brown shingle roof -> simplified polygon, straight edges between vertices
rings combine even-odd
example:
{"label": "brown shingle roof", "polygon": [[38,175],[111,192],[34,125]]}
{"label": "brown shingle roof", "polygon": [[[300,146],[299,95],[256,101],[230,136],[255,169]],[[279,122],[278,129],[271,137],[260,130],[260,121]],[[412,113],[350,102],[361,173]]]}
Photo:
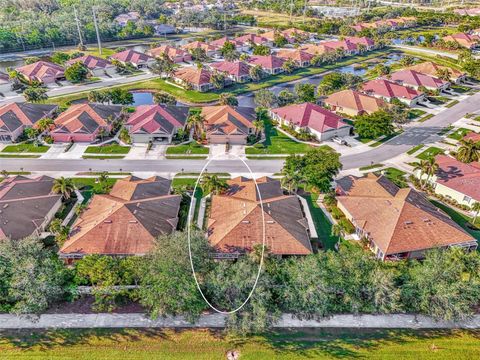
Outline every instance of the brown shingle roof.
{"label": "brown shingle roof", "polygon": [[384,100],[371,96],[352,90],[344,90],[332,94],[324,100],[325,104],[332,106],[341,106],[339,107],[355,110],[358,112],[363,112],[372,113],[377,111],[388,106]]}
{"label": "brown shingle roof", "polygon": [[202,108],[202,114],[205,119],[204,127],[205,127],[207,134],[243,134],[247,135],[249,133],[249,129],[253,128],[252,122],[255,120],[255,114],[254,109],[245,107],[234,107],[227,105],[222,106],[208,106]]}

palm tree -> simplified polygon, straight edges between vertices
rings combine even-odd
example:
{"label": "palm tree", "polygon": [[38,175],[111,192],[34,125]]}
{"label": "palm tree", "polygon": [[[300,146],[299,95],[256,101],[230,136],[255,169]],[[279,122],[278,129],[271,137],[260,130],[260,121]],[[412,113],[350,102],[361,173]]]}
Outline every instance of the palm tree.
{"label": "palm tree", "polygon": [[198,113],[194,113],[196,114],[189,115],[191,116],[188,118],[186,126],[187,130],[191,131],[193,128],[194,137],[199,138],[199,137],[203,131],[203,127],[205,120],[205,119],[202,114]]}
{"label": "palm tree", "polygon": [[424,187],[424,181],[423,176],[426,174],[427,168],[428,167],[427,160],[421,160],[420,162],[416,162],[413,170],[415,171],[419,171],[419,173],[420,185],[423,190]]}
{"label": "palm tree", "polygon": [[457,152],[456,159],[464,163],[468,163],[476,161],[479,161],[480,157],[480,142],[475,142],[470,139],[464,140],[463,138],[460,142],[460,146]]}
{"label": "palm tree", "polygon": [[434,157],[430,157],[426,162],[424,166],[425,166],[425,169],[424,169],[427,176],[426,183],[429,183],[430,178],[434,176],[437,172],[439,167],[437,163],[436,162]]}
{"label": "palm tree", "polygon": [[299,187],[302,182],[302,178],[296,173],[286,172],[282,174],[283,176],[281,180],[281,184],[288,192],[292,194],[297,192]]}
{"label": "palm tree", "polygon": [[219,104],[222,105],[238,106],[238,100],[233,94],[229,93],[221,93],[219,97]]}
{"label": "palm tree", "polygon": [[249,71],[249,75],[252,80],[255,81],[259,81],[262,77],[263,75],[263,71],[260,65],[256,65],[252,67],[251,67]]}
{"label": "palm tree", "polygon": [[447,68],[438,68],[436,72],[436,76],[440,79],[446,81],[450,81],[451,79],[451,71]]}
{"label": "palm tree", "polygon": [[71,195],[74,191],[75,190],[75,186],[72,180],[73,179],[61,177],[59,178],[54,180],[53,186],[52,189],[53,192],[58,194],[62,194],[65,199],[70,199]]}
{"label": "palm tree", "polygon": [[218,177],[218,175],[211,175],[207,173],[204,173],[201,182],[203,191],[207,194],[211,193],[212,194],[217,195],[223,192],[227,189],[228,189],[228,185],[226,181],[225,180]]}
{"label": "palm tree", "polygon": [[43,118],[37,122],[37,127],[40,132],[41,133],[42,133],[50,129],[54,122],[51,118]]}
{"label": "palm tree", "polygon": [[474,202],[471,207],[471,210],[475,212],[474,218],[473,219],[472,224],[475,224],[479,213],[480,213],[480,202]]}
{"label": "palm tree", "polygon": [[282,68],[285,72],[289,74],[293,72],[294,71],[296,67],[296,63],[291,59],[289,59],[283,63]]}
{"label": "palm tree", "polygon": [[342,226],[338,224],[334,224],[331,229],[331,236],[340,237],[343,235],[343,230]]}
{"label": "palm tree", "polygon": [[264,121],[259,119],[252,121],[252,124],[254,127],[257,135],[264,129],[265,125]]}

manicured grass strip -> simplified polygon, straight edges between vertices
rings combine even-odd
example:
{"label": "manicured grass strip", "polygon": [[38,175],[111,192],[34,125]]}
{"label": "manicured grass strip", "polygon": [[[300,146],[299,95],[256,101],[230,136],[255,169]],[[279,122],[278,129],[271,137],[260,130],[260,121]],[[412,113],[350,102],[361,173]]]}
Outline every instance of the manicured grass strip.
{"label": "manicured grass strip", "polygon": [[195,155],[188,156],[186,155],[166,155],[165,158],[168,159],[177,159],[202,160],[207,159],[207,156]]}
{"label": "manicured grass strip", "polygon": [[460,128],[446,137],[456,140],[460,140],[461,139],[466,135],[471,132],[472,132],[472,130],[464,128]]}
{"label": "manicured grass strip", "polygon": [[206,147],[195,142],[191,142],[191,143],[181,145],[173,146],[169,146],[166,151],[166,154],[170,155],[177,154],[208,154],[210,149]]}
{"label": "manicured grass strip", "polygon": [[368,166],[360,167],[359,170],[362,171],[367,171],[373,169],[379,168],[384,166],[383,164],[379,163],[375,164],[373,164]]}
{"label": "manicured grass strip", "polygon": [[414,154],[416,152],[422,148],[423,148],[424,144],[420,144],[416,146],[407,151],[407,154],[410,155]]}
{"label": "manicured grass strip", "polygon": [[102,160],[109,159],[122,159],[126,156],[121,156],[113,155],[109,156],[105,155],[101,156],[103,155],[83,155],[82,158],[85,159],[98,159]]}
{"label": "manicured grass strip", "polygon": [[[430,200],[433,204],[441,209],[449,215],[452,219],[454,221],[459,225],[472,236],[478,240],[480,240],[480,231],[471,229],[467,224],[473,220],[472,218],[459,212],[448,206],[443,203],[436,200]],[[478,218],[476,224],[479,222]]]}
{"label": "manicured grass strip", "polygon": [[433,114],[429,114],[425,116],[418,120],[420,122],[424,122],[430,119],[436,115]]}
{"label": "manicured grass strip", "polygon": [[286,156],[252,156],[248,156],[247,154],[246,158],[249,160],[284,160],[288,157]]}
{"label": "manicured grass strip", "polygon": [[123,146],[116,144],[108,144],[110,145],[96,146],[89,146],[85,151],[86,154],[126,154],[132,149],[128,146]]}
{"label": "manicured grass strip", "polygon": [[329,220],[324,213],[320,208],[316,202],[318,198],[318,194],[313,193],[303,197],[307,200],[309,207],[315,226],[319,240],[324,250],[335,250],[335,245],[339,239],[337,236],[332,235],[332,225]]}
{"label": "manicured grass strip", "polygon": [[39,155],[30,155],[24,154],[26,155],[16,154],[4,154],[0,153],[0,158],[38,158],[41,156]]}
{"label": "manicured grass strip", "polygon": [[457,100],[453,100],[453,101],[449,103],[446,105],[445,106],[446,108],[450,108],[454,106],[460,102]]}
{"label": "manicured grass strip", "polygon": [[412,120],[417,118],[427,113],[425,111],[418,109],[412,109],[408,111],[408,119]]}
{"label": "manicured grass strip", "polygon": [[439,154],[444,154],[444,150],[440,148],[432,146],[432,147],[427,148],[426,150],[416,156],[416,158],[423,160],[427,160],[432,157],[434,157]]}
{"label": "manicured grass strip", "polygon": [[398,186],[402,188],[404,188],[408,187],[408,185],[405,178],[406,172],[403,171],[396,168],[390,167],[380,171],[378,172],[382,174],[397,185]]}
{"label": "manicured grass strip", "polygon": [[22,152],[29,153],[44,153],[48,151],[50,147],[49,146],[41,145],[37,145],[30,143],[24,143],[20,144],[14,145],[9,145],[5,147],[2,151],[4,153],[24,153]]}

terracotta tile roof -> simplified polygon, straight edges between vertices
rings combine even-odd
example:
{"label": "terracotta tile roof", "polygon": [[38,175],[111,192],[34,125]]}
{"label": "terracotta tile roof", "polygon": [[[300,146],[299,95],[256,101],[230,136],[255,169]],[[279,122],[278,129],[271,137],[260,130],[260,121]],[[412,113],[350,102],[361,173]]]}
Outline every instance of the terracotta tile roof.
{"label": "terracotta tile roof", "polygon": [[204,124],[207,134],[213,134],[217,135],[224,134],[237,134],[248,135],[249,129],[253,128],[252,122],[255,120],[255,113],[253,108],[243,107],[234,107],[227,105],[223,106],[208,106],[202,108],[202,114],[205,118],[205,122]]}
{"label": "terracotta tile roof", "polygon": [[375,79],[367,82],[363,84],[362,88],[365,93],[370,94],[374,94],[385,97],[390,98],[402,98],[411,100],[418,97],[422,95],[423,93],[412,88],[398,84],[394,82],[383,79]]}
{"label": "terracotta tile roof", "polygon": [[0,183],[0,240],[7,237],[15,240],[24,238],[30,236],[42,226],[45,221],[47,216],[58,203],[62,196],[52,193],[53,179],[46,176],[41,176],[36,178],[30,179],[23,176],[15,176],[6,179]]}
{"label": "terracotta tile roof", "polygon": [[183,128],[186,122],[188,116],[189,108],[181,106],[149,105],[142,105],[137,107],[135,112],[130,116],[126,124],[129,128],[129,133],[142,134],[173,134],[175,129]]}
{"label": "terracotta tile roof", "polygon": [[281,68],[285,60],[282,59],[274,55],[267,55],[263,56],[259,55],[255,55],[248,58],[247,62],[253,65],[259,65],[263,68],[272,70],[277,68]]}
{"label": "terracotta tile roof", "polygon": [[377,111],[382,108],[386,108],[388,105],[384,100],[371,96],[352,90],[344,90],[332,94],[325,99],[324,103],[331,106],[341,106],[339,107],[355,110],[359,112],[363,112],[372,113]]}
{"label": "terracotta tile roof", "polygon": [[310,61],[313,59],[314,55],[306,51],[299,49],[295,49],[297,50],[281,50],[276,53],[276,57],[277,56],[283,59],[289,59],[294,60],[294,61],[303,63],[304,62]]}
{"label": "terracotta tile roof", "polygon": [[185,50],[175,47],[167,45],[166,45],[158,47],[154,48],[153,48],[148,51],[147,54],[153,57],[159,57],[163,55],[164,54],[166,54],[168,58],[172,60],[177,57],[182,57],[188,54]]}
{"label": "terracotta tile roof", "polygon": [[152,59],[154,59],[152,57],[146,54],[136,51],[129,49],[131,50],[127,50],[117,53],[116,53],[110,56],[111,59],[115,59],[119,61],[124,63],[128,63],[137,64],[147,62]]}
{"label": "terracotta tile roof", "polygon": [[448,83],[448,82],[432,76],[425,74],[419,72],[414,70],[400,70],[391,74],[390,79],[393,81],[399,82],[406,85],[417,86],[422,86],[434,88],[439,88],[443,86]]}
{"label": "terracotta tile roof", "polygon": [[17,68],[16,70],[29,78],[34,80],[41,81],[46,77],[51,77],[60,78],[64,76],[64,68],[59,65],[52,63],[43,61],[39,61],[34,63]]}
{"label": "terracotta tile roof", "polygon": [[480,36],[476,35],[470,35],[466,33],[459,33],[455,34],[449,35],[443,37],[443,40],[447,42],[447,41],[451,41],[456,42],[461,45],[468,48],[472,47],[474,45],[479,44],[480,40]]}
{"label": "terracotta tile roof", "polygon": [[451,157],[444,155],[439,155],[434,158],[439,167],[439,171],[436,174],[437,177],[436,182],[470,197],[476,201],[480,201],[480,163],[476,162],[468,164],[463,163]]}
{"label": "terracotta tile roof", "polygon": [[[211,209],[208,221],[208,240],[220,252],[242,252],[252,250],[253,246],[263,242],[263,230],[262,211],[259,199],[260,199],[253,180],[240,177],[228,181],[230,188],[225,194],[212,196]],[[281,189],[279,180],[275,180],[268,178],[257,179],[263,204],[263,215],[265,219],[265,234],[266,246],[271,253],[282,255],[306,255],[312,253],[312,249],[308,233],[308,226],[303,214],[299,200],[296,196],[284,195]]]}
{"label": "terracotta tile roof", "polygon": [[366,37],[346,37],[345,40],[357,45],[357,46],[361,44],[366,46],[369,47],[374,46],[375,44],[374,40],[370,38]]}
{"label": "terracotta tile roof", "polygon": [[313,55],[320,55],[331,52],[333,52],[336,50],[332,47],[330,47],[323,44],[308,44],[301,47],[300,50],[302,50]]}
{"label": "terracotta tile roof", "polygon": [[73,105],[67,110],[57,117],[54,122],[56,127],[52,132],[55,133],[75,133],[92,134],[96,132],[99,127],[106,127],[109,125],[108,120],[109,118],[116,119],[121,115],[122,110],[122,106],[114,105],[108,105],[89,103],[87,104],[79,104]]}
{"label": "terracotta tile roof", "polygon": [[389,180],[382,176],[378,177],[372,173],[362,178],[358,178],[351,176],[346,179],[340,179],[338,184],[343,195],[337,197],[338,202],[348,211],[353,218],[354,223],[361,228],[385,255],[390,255],[408,252],[417,251],[476,241],[445,213],[436,207],[421,194],[410,188],[400,189]]}
{"label": "terracotta tile roof", "polygon": [[228,74],[239,77],[244,76],[248,76],[249,74],[250,67],[245,62],[239,61],[230,62],[228,61],[221,61],[223,62],[218,62],[210,64],[208,65],[214,68],[219,71],[228,73]]}
{"label": "terracotta tile roof", "polygon": [[9,103],[4,105],[0,105],[0,132],[13,132],[22,126],[33,126],[41,119],[47,116],[59,107],[56,105],[41,104],[21,103]]}
{"label": "terracotta tile roof", "polygon": [[219,48],[218,47],[211,44],[208,44],[204,42],[198,41],[193,41],[195,42],[191,42],[182,46],[183,49],[188,50],[192,50],[197,48],[201,48],[205,50],[205,52],[214,51],[215,51]]}
{"label": "terracotta tile roof", "polygon": [[211,41],[210,44],[211,45],[217,48],[219,48],[223,47],[226,42],[229,42],[233,44],[237,47],[241,46],[244,44],[234,39],[230,39],[227,37],[222,37],[222,38],[215,40]]}
{"label": "terracotta tile roof", "polygon": [[455,80],[465,75],[465,73],[453,68],[448,67],[439,65],[433,62],[427,61],[407,67],[406,69],[415,71],[432,76],[438,76],[438,70],[448,69],[450,73],[453,80]]}
{"label": "terracotta tile roof", "polygon": [[257,45],[261,45],[267,43],[269,40],[261,35],[249,34],[245,34],[247,35],[240,36],[234,39],[237,41],[241,43],[246,44],[253,43]]}
{"label": "terracotta tile roof", "polygon": [[199,69],[195,67],[183,67],[175,71],[174,77],[179,79],[187,83],[199,86],[202,85],[209,84],[212,73],[208,69],[204,68]]}
{"label": "terracotta tile roof", "polygon": [[463,137],[463,140],[471,140],[475,142],[479,142],[480,140],[480,134],[472,131],[468,133],[468,134]]}
{"label": "terracotta tile roof", "polygon": [[310,103],[305,103],[299,104],[290,105],[283,107],[270,110],[283,119],[301,128],[310,128],[321,133],[333,129],[338,129],[344,127],[348,127],[349,125],[343,122],[341,117],[318,105]]}
{"label": "terracotta tile roof", "polygon": [[181,198],[179,195],[169,195],[171,181],[158,177],[153,177],[145,180],[133,177],[116,181],[109,195],[95,195],[87,208],[74,223],[70,237],[62,247],[59,254],[63,257],[67,257],[75,255],[101,254],[108,255],[144,255],[151,250],[157,237],[164,234],[170,234],[176,229]]}
{"label": "terracotta tile roof", "polygon": [[112,67],[113,65],[110,61],[102,58],[90,55],[86,55],[81,57],[69,60],[66,64],[68,65],[72,65],[75,63],[79,62],[85,65],[88,69],[92,70],[97,69],[105,69],[109,67]]}
{"label": "terracotta tile roof", "polygon": [[339,49],[341,49],[345,51],[354,51],[358,49],[357,45],[354,43],[350,41],[346,40],[338,40],[336,41],[328,41],[320,43],[320,45],[322,45],[328,48]]}

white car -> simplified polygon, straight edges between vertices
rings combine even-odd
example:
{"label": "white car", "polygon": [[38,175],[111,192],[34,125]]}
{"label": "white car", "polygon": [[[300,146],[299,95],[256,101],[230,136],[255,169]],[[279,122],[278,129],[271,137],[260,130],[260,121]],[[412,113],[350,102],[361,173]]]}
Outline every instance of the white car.
{"label": "white car", "polygon": [[332,141],[338,144],[343,145],[347,145],[347,142],[343,139],[339,138],[338,136],[334,136],[333,138],[332,136]]}

